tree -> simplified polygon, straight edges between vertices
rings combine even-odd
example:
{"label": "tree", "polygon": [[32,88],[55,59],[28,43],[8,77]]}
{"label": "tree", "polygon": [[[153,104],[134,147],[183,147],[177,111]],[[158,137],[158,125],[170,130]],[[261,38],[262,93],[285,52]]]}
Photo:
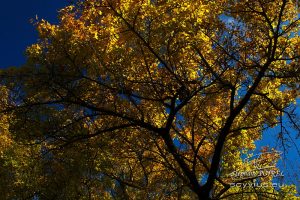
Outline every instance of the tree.
{"label": "tree", "polygon": [[[4,110],[15,116],[10,125],[12,134],[20,141],[40,145],[39,162],[41,166],[39,177],[43,180],[32,194],[42,199],[227,199],[246,198],[250,199],[295,198],[295,187],[289,186],[278,189],[271,186],[273,175],[236,180],[228,175],[234,171],[255,171],[254,162],[264,166],[272,166],[279,156],[275,153],[266,153],[250,162],[245,162],[242,158],[256,148],[254,142],[261,137],[263,131],[282,124],[282,116],[286,116],[295,128],[299,130],[294,111],[295,101],[299,94],[299,6],[296,0],[213,1],[183,0],[166,1],[162,0],[145,1],[127,0],[84,0],[62,9],[59,15],[60,23],[56,26],[42,19],[36,23],[40,38],[38,42],[27,49],[28,63],[19,69],[9,69],[2,72],[3,82],[11,93],[10,107]],[[232,187],[231,183],[266,183],[268,187]]]}

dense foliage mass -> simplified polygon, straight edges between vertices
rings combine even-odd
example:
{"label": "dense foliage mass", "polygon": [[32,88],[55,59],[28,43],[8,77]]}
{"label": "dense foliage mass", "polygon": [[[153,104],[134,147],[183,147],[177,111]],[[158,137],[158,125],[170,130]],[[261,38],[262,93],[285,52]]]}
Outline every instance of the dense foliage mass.
{"label": "dense foliage mass", "polygon": [[[297,199],[295,186],[273,187],[272,182],[274,174],[266,173],[262,176],[241,177],[229,176],[234,172],[247,172],[271,166],[277,171],[275,164],[279,157],[275,151],[264,149],[265,153],[247,163],[243,158],[256,148],[254,141],[261,138],[263,130],[282,124],[282,115],[290,120],[294,127],[298,128],[297,121],[293,119],[296,99],[299,95],[300,65],[299,8],[296,0],[220,0],[216,1],[200,0],[84,0],[63,8],[59,14],[59,24],[55,25],[43,20],[36,21],[39,38],[38,42],[27,49],[28,61],[22,68],[10,68],[1,72],[1,99],[2,110],[0,118],[0,181],[1,199],[192,199]],[[248,187],[241,187],[237,183],[248,183]],[[263,182],[266,187],[255,187]]]}

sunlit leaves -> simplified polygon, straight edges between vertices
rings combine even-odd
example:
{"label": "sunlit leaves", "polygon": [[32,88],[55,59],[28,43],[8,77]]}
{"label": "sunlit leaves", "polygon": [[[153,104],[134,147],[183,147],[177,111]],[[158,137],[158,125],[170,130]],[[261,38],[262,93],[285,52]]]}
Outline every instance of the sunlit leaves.
{"label": "sunlit leaves", "polygon": [[[11,90],[12,101],[17,102],[17,107],[11,106],[15,119],[11,121],[10,128],[18,141],[34,144],[48,156],[40,158],[38,164],[46,166],[38,176],[42,184],[39,196],[49,195],[59,191],[61,196],[50,196],[54,198],[70,199],[103,198],[163,199],[190,198],[206,196],[239,198],[243,195],[250,199],[258,197],[253,188],[249,188],[245,193],[236,187],[227,187],[233,180],[225,176],[233,171],[253,170],[253,163],[247,163],[241,158],[256,148],[255,141],[261,138],[262,132],[281,123],[282,117],[291,113],[291,108],[299,94],[299,18],[295,1],[207,1],[185,0],[164,1],[160,0],[150,1],[125,0],[111,1],[86,0],[80,1],[61,10],[59,14],[59,24],[55,25],[43,20],[35,23],[41,39],[27,49],[28,65],[18,70],[7,70],[5,82]],[[274,191],[272,186],[258,191],[268,195],[294,195],[293,187]],[[261,165],[266,166],[276,161],[279,157],[267,155]],[[7,148],[13,141],[9,134],[3,136],[3,148]],[[273,176],[255,178],[263,183],[271,183]],[[8,130],[7,116],[3,116],[3,130]],[[17,158],[12,166],[23,166]],[[33,161],[24,159],[29,163]]]}

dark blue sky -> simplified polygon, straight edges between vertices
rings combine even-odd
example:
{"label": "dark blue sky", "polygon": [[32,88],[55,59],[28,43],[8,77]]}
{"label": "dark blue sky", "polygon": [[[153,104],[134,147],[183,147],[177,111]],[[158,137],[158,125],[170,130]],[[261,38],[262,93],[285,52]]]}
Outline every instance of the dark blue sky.
{"label": "dark blue sky", "polygon": [[57,22],[57,11],[61,8],[68,4],[68,0],[12,0],[8,1],[1,1],[0,24],[1,25],[0,32],[0,68],[5,68],[9,66],[17,66],[22,65],[25,61],[24,52],[27,46],[33,43],[37,40],[37,34],[33,25],[29,21],[37,15],[39,19],[43,18],[51,22]]}

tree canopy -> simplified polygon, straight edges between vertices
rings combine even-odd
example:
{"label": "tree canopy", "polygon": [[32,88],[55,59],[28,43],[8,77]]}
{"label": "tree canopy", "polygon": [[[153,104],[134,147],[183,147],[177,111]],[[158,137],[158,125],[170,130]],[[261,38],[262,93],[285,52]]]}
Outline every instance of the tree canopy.
{"label": "tree canopy", "polygon": [[[261,156],[248,160],[243,158],[252,156],[251,152],[257,148],[254,142],[262,137],[264,130],[284,125],[281,117],[286,117],[296,130],[300,130],[295,115],[296,100],[299,96],[299,84],[300,72],[299,3],[295,0],[221,0],[217,1],[193,0],[83,0],[66,7],[59,12],[59,24],[52,24],[43,19],[34,22],[39,34],[39,41],[27,49],[28,62],[19,68],[11,68],[1,71],[2,114],[0,118],[0,154],[1,194],[4,199],[217,199],[298,199],[295,186],[274,187],[274,177],[272,173],[244,178],[231,176],[233,172],[249,172],[273,166],[272,171],[281,171],[275,166],[279,156],[274,149],[263,148]],[[266,187],[256,187],[263,183]],[[247,187],[240,186],[246,183]]]}

